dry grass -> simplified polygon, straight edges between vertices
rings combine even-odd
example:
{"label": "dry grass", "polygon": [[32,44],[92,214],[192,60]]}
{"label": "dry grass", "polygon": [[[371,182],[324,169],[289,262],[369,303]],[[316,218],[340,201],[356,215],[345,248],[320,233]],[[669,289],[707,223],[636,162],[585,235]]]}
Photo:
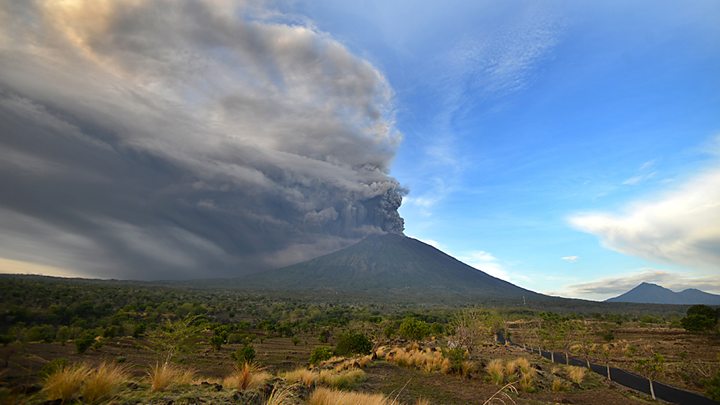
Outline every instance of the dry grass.
{"label": "dry grass", "polygon": [[383,394],[373,394],[354,392],[341,391],[320,387],[312,393],[308,401],[308,405],[356,405],[360,404],[367,405],[390,405],[395,403]]}
{"label": "dry grass", "polygon": [[553,392],[557,392],[564,391],[568,388],[567,387],[566,383],[562,380],[558,378],[554,378],[556,379],[553,379],[551,388]]}
{"label": "dry grass", "polygon": [[530,368],[524,373],[521,368],[521,376],[519,382],[520,387],[523,391],[527,392],[531,392],[535,389],[534,385],[537,374],[535,368]]}
{"label": "dry grass", "polygon": [[504,382],[505,374],[504,376],[505,370],[502,360],[498,359],[493,359],[487,364],[485,368],[491,380],[494,384],[499,385]]}
{"label": "dry grass", "polygon": [[267,399],[265,405],[282,405],[287,403],[292,397],[292,390],[288,387],[281,388],[275,387],[272,391],[270,395]]}
{"label": "dry grass", "polygon": [[582,367],[573,366],[569,366],[567,369],[568,376],[570,380],[579,385],[583,382],[586,373],[586,369]]}
{"label": "dry grass", "polygon": [[[450,369],[450,364],[448,360],[443,357],[441,352],[437,351],[432,351],[428,349],[422,350],[415,348],[408,350],[404,348],[397,348],[387,351],[383,348],[382,352],[379,349],[378,353],[382,353],[387,360],[400,366],[417,368],[426,372],[441,371],[446,368],[448,373]],[[447,361],[447,367],[443,366]]]}
{"label": "dry grass", "polygon": [[81,364],[74,365],[65,367],[49,375],[45,380],[42,391],[49,400],[55,400],[59,399],[63,402],[69,401],[79,394],[83,384],[92,371],[88,366]]}
{"label": "dry grass", "polygon": [[461,363],[461,369],[460,367],[461,374],[463,377],[467,377],[471,375],[477,369],[477,365],[472,361],[466,360]]}
{"label": "dry grass", "polygon": [[129,379],[130,377],[126,368],[116,364],[104,362],[93,372],[88,375],[82,387],[81,392],[84,402],[93,403],[98,403],[106,400],[112,398]]}
{"label": "dry grass", "polygon": [[430,401],[424,398],[418,398],[415,403],[415,405],[430,405]]}
{"label": "dry grass", "polygon": [[148,371],[148,377],[150,381],[150,387],[153,392],[159,391],[163,391],[172,385],[188,385],[193,383],[195,378],[195,372],[192,370],[183,368],[165,361],[163,364],[158,363]]}
{"label": "dry grass", "polygon": [[280,376],[291,383],[299,383],[308,387],[310,387],[315,384],[316,384],[319,378],[319,373],[309,370],[305,368],[298,368],[298,369],[284,373]]}
{"label": "dry grass", "polygon": [[360,369],[354,369],[338,373],[326,370],[322,370],[319,374],[318,381],[323,384],[327,385],[334,388],[345,389],[351,388],[360,382],[364,381],[367,377],[366,373]]}
{"label": "dry grass", "polygon": [[243,391],[249,389],[251,390],[259,387],[267,381],[272,375],[253,364],[245,362],[242,367],[236,368],[232,374],[223,379],[223,386],[236,389]]}

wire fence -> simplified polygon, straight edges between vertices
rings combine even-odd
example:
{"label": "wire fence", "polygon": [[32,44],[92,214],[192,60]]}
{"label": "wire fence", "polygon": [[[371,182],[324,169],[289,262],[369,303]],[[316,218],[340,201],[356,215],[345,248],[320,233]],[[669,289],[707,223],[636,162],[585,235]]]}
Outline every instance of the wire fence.
{"label": "wire fence", "polygon": [[[585,367],[589,367],[594,372],[609,378],[614,382],[631,389],[650,395],[652,395],[651,389],[654,391],[655,398],[675,404],[686,405],[720,405],[720,403],[696,393],[684,390],[659,382],[653,380],[651,388],[651,380],[643,376],[621,369],[593,363],[586,360],[570,356],[567,359],[565,352],[552,352],[536,348],[524,347],[525,350],[531,353],[538,354],[547,359],[559,364],[566,364]],[[497,338],[501,344],[505,344],[506,340],[502,333],[498,333]],[[508,339],[507,343],[516,347],[524,348]]]}

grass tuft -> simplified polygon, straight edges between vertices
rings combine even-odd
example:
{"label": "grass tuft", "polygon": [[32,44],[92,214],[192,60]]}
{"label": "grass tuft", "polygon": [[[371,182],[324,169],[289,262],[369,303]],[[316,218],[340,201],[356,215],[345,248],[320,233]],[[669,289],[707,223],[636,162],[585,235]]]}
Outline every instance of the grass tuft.
{"label": "grass tuft", "polygon": [[354,369],[338,373],[325,370],[321,371],[319,375],[319,382],[334,388],[343,389],[349,389],[368,378],[366,374],[362,369]]}
{"label": "grass tuft", "polygon": [[585,377],[586,371],[586,369],[582,367],[573,366],[569,366],[567,370],[568,375],[569,379],[578,385],[582,383]]}
{"label": "grass tuft", "polygon": [[257,388],[266,382],[266,381],[273,376],[268,372],[264,371],[256,365],[251,363],[245,362],[242,367],[236,368],[232,374],[224,378],[222,386],[237,389],[243,391],[248,389],[252,390]]}
{"label": "grass tuft", "polygon": [[292,397],[292,391],[290,387],[286,387],[278,389],[280,387],[274,387],[270,395],[267,399],[265,405],[283,405],[289,402]]}
{"label": "grass tuft", "polygon": [[51,373],[45,380],[42,391],[49,400],[61,400],[63,403],[71,400],[80,393],[83,384],[90,374],[92,369],[83,364],[75,364],[75,365],[63,367]]}
{"label": "grass tuft", "polygon": [[341,391],[320,387],[315,390],[311,395],[308,401],[308,405],[355,405],[359,404],[368,405],[390,405],[395,403],[383,394],[370,394],[366,393]]}
{"label": "grass tuft", "polygon": [[501,385],[504,381],[505,374],[504,376],[505,369],[502,360],[498,359],[492,359],[486,366],[486,370],[492,382],[497,385]]}
{"label": "grass tuft", "polygon": [[106,363],[104,362],[93,372],[88,375],[82,388],[81,392],[84,402],[91,403],[99,403],[112,398],[130,378],[126,368],[113,363]]}
{"label": "grass tuft", "polygon": [[305,368],[298,368],[298,369],[284,373],[280,376],[289,382],[293,383],[297,383],[310,387],[316,384],[319,378],[319,373],[309,370]]}
{"label": "grass tuft", "polygon": [[189,369],[182,368],[166,361],[161,364],[158,363],[148,371],[148,375],[151,391],[156,392],[165,390],[172,385],[188,385],[193,383],[195,378],[195,372]]}
{"label": "grass tuft", "polygon": [[564,381],[558,378],[554,378],[552,382],[552,386],[551,387],[553,392],[556,392],[565,391],[567,387]]}

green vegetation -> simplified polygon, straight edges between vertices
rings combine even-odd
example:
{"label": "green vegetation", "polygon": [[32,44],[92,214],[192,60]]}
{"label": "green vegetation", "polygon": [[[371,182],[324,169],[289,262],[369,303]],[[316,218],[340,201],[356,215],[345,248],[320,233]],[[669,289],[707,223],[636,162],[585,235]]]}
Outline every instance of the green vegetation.
{"label": "green vegetation", "polygon": [[333,355],[333,350],[329,347],[321,346],[315,348],[312,353],[309,359],[309,363],[312,365],[316,365],[323,361],[330,359]]}
{"label": "green vegetation", "polygon": [[336,344],[335,353],[342,356],[347,356],[357,354],[368,354],[371,352],[373,345],[372,341],[364,334],[359,332],[346,332],[339,337]]}
{"label": "green vegetation", "polygon": [[711,331],[715,329],[718,323],[718,319],[720,316],[720,308],[717,310],[705,305],[692,305],[687,311],[687,315],[681,321],[682,326],[687,330],[693,332],[700,332]]}

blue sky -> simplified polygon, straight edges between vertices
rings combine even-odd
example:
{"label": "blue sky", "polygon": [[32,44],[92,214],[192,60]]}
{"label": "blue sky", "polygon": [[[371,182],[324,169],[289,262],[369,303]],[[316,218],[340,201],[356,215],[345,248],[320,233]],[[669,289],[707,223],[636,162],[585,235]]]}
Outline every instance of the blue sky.
{"label": "blue sky", "polygon": [[539,292],[599,300],[615,296],[647,280],[676,290],[693,287],[720,293],[720,1],[444,1],[182,0],[168,4],[149,0],[4,2],[0,4],[0,272],[147,279],[230,277],[304,261],[374,234],[402,229],[398,212],[402,187],[408,190],[399,212],[405,220],[405,233],[434,245],[479,269]]}
{"label": "blue sky", "polygon": [[[392,167],[392,174],[410,190],[401,209],[407,234],[432,243],[470,263],[523,286],[545,292],[601,299],[647,279],[677,289],[696,286],[720,293],[720,272],[717,209],[704,212],[703,231],[711,234],[706,258],[695,264],[679,258],[682,254],[646,254],[654,243],[652,233],[627,241],[602,244],[605,233],[590,225],[574,225],[573,217],[589,213],[624,216],[635,206],[639,216],[653,202],[671,198],[699,176],[718,169],[717,137],[720,133],[720,3],[708,1],[677,2],[357,2],[314,1],[295,3],[295,10],[383,71],[395,91],[396,123],[404,138]],[[698,188],[718,190],[717,177],[712,177]],[[689,208],[680,204],[663,211],[671,217]],[[719,195],[709,192],[698,197],[710,204]],[[620,224],[622,232],[637,233],[630,225]]]}

